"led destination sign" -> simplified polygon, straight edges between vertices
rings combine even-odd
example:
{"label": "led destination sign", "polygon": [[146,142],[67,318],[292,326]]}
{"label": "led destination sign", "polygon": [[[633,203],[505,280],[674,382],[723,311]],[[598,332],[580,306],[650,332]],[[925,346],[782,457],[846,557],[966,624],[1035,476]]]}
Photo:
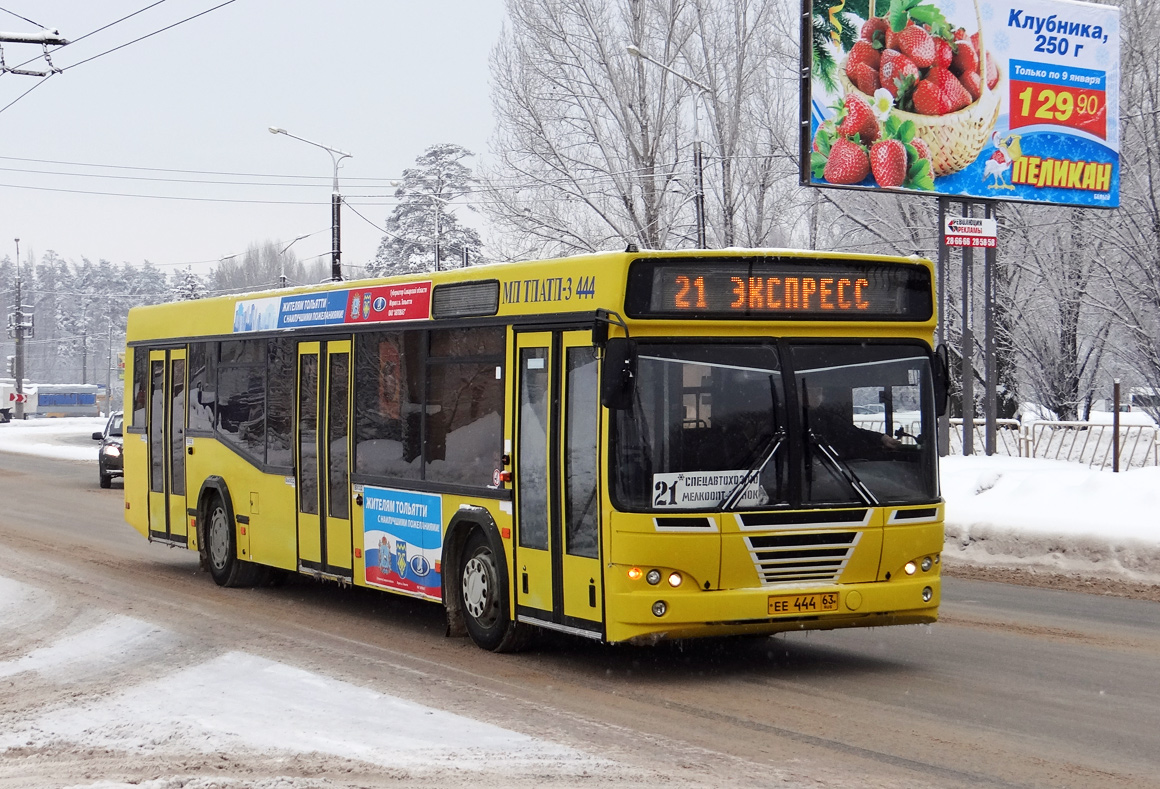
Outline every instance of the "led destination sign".
{"label": "led destination sign", "polygon": [[809,320],[863,321],[868,320],[928,320],[932,315],[930,270],[919,264],[769,258],[723,259],[637,260],[630,269],[625,308],[630,317],[661,317],[706,319]]}

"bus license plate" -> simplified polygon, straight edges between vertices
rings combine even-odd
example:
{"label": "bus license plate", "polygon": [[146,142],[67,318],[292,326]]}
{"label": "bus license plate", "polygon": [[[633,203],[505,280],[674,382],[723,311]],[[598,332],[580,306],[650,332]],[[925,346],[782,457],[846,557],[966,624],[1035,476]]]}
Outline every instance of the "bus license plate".
{"label": "bus license plate", "polygon": [[772,615],[805,614],[832,611],[837,611],[839,607],[839,595],[835,593],[773,596],[768,597],[768,613]]}

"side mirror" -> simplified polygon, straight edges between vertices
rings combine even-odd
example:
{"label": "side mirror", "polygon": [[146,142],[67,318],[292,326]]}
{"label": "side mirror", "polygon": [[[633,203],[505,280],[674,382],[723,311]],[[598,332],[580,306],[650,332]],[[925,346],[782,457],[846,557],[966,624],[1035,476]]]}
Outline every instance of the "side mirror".
{"label": "side mirror", "polygon": [[950,378],[948,352],[945,344],[940,344],[931,357],[932,371],[932,379],[934,394],[934,404],[937,416],[941,417],[946,415],[948,407],[948,395]]}
{"label": "side mirror", "polygon": [[601,388],[601,403],[604,407],[614,410],[623,410],[631,405],[636,366],[636,349],[635,342],[626,338],[609,338],[604,348]]}
{"label": "side mirror", "polygon": [[96,441],[101,441],[104,437],[103,432],[97,431],[92,433],[92,439]]}

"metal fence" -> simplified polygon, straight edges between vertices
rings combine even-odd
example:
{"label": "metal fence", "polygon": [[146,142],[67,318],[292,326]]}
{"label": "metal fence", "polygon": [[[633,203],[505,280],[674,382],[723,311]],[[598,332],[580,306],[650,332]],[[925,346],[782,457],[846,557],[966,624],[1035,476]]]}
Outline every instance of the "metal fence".
{"label": "metal fence", "polygon": [[[1072,421],[1048,421],[1038,420],[1022,423],[1016,420],[997,420],[996,439],[996,454],[1059,460],[1082,463],[1092,468],[1109,469],[1113,467],[1114,453],[1113,442],[1114,428],[1113,424]],[[1160,429],[1154,426],[1119,425],[1119,469],[1126,470],[1133,467],[1160,466]],[[950,419],[951,436],[948,454],[962,454],[963,420]],[[982,454],[985,436],[985,425],[976,420],[973,424],[973,445],[976,454]]]}
{"label": "metal fence", "polygon": [[[1113,425],[1104,423],[1035,420],[1024,423],[1014,419],[998,419],[996,423],[995,454],[1016,457],[1029,457],[1082,463],[1092,468],[1109,469],[1113,467]],[[1119,425],[1119,466],[1121,470],[1160,465],[1160,427],[1140,425]],[[948,455],[961,455],[963,450],[963,419],[951,419]],[[985,422],[976,419],[972,426],[973,449],[976,456],[985,454]],[[884,417],[857,415],[854,422],[861,427],[881,432],[885,430]],[[893,423],[916,437],[921,431],[921,423],[903,418]]]}

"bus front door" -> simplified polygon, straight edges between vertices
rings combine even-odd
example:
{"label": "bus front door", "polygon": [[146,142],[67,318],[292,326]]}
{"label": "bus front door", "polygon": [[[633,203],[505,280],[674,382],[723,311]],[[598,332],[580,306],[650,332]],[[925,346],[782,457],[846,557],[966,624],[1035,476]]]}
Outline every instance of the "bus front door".
{"label": "bus front door", "polygon": [[188,538],[185,477],[186,359],[185,349],[153,350],[149,354],[147,426],[149,471],[149,528],[150,538],[185,545]]}
{"label": "bus front door", "polygon": [[599,639],[603,632],[603,581],[601,571],[597,449],[599,408],[598,366],[590,330],[518,333],[516,347],[518,371],[515,451],[516,539],[514,578],[518,620]]}
{"label": "bus front door", "polygon": [[299,570],[348,579],[352,577],[352,545],[348,456],[349,434],[348,425],[351,340],[331,340],[298,343],[297,387],[296,472]]}

